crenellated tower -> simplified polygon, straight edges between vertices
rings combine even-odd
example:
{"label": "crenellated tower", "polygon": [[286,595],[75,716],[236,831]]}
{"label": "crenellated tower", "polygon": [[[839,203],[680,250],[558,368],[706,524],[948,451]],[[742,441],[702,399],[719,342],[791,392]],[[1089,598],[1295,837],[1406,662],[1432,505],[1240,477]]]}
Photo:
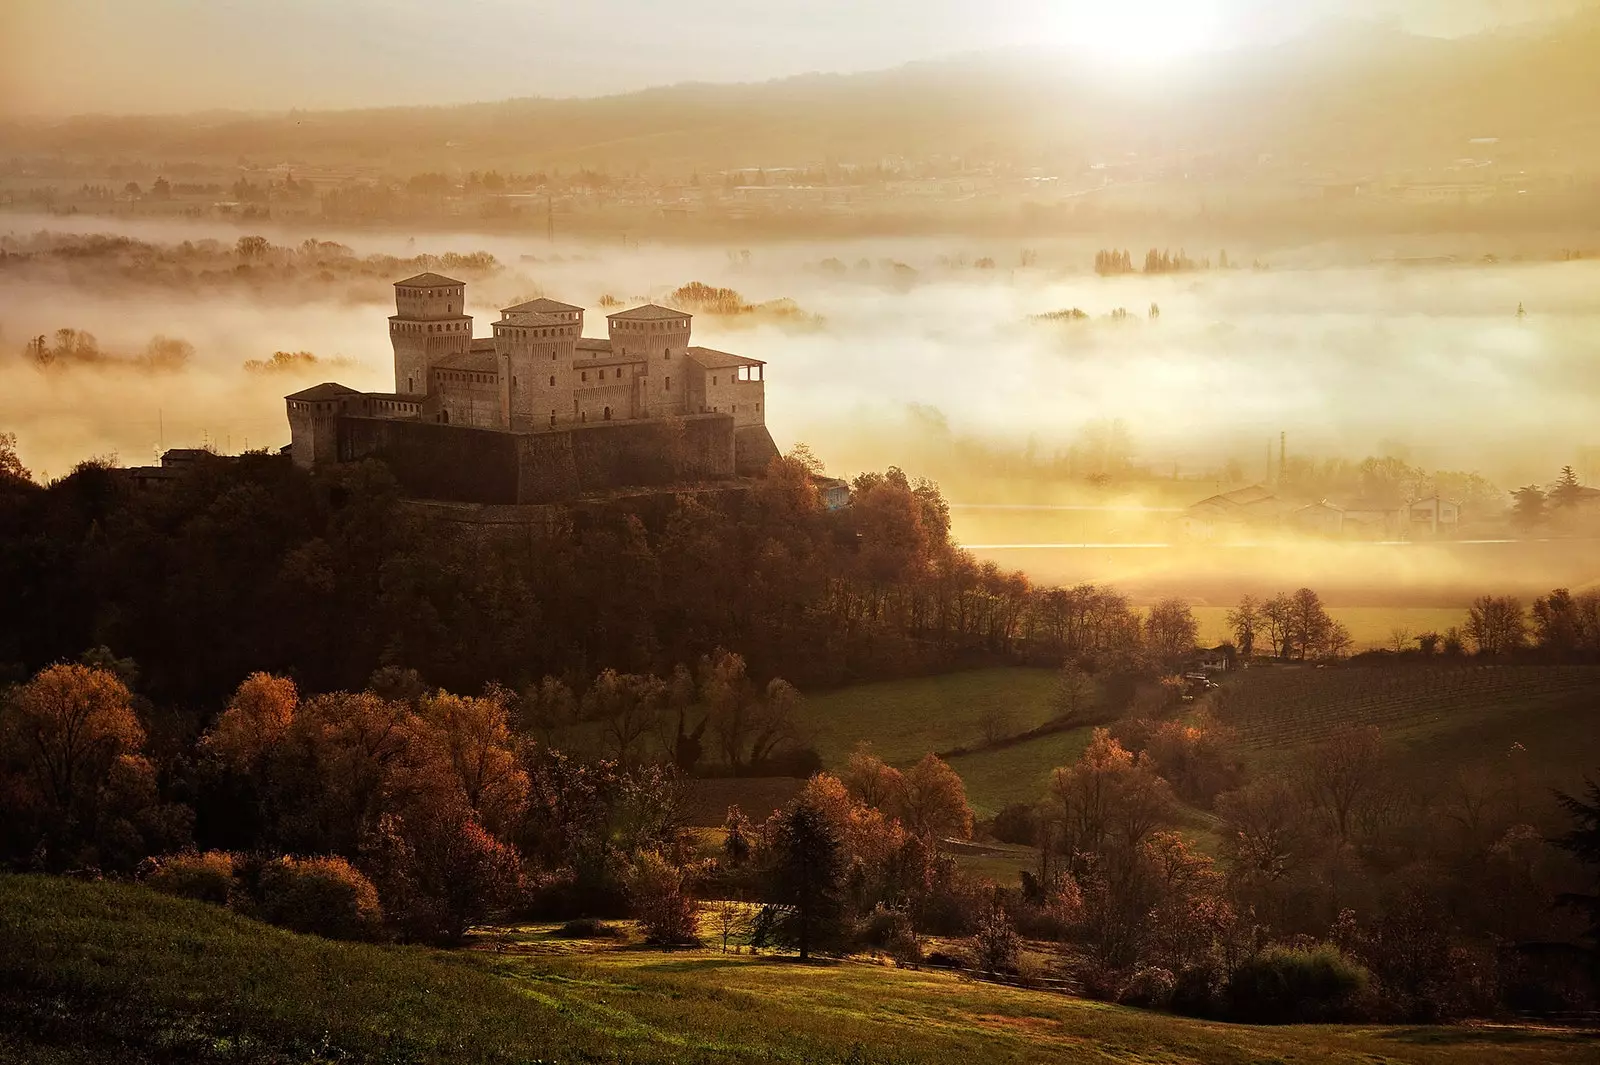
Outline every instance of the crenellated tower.
{"label": "crenellated tower", "polygon": [[395,362],[395,392],[404,395],[426,395],[429,391],[431,370],[436,363],[447,356],[468,353],[472,343],[472,318],[464,312],[464,283],[429,271],[395,283],[396,314],[389,319]]}
{"label": "crenellated tower", "polygon": [[641,360],[645,371],[638,379],[640,413],[646,417],[663,417],[690,412],[688,351],[692,314],[648,303],[647,305],[608,315],[608,326],[613,356]]}

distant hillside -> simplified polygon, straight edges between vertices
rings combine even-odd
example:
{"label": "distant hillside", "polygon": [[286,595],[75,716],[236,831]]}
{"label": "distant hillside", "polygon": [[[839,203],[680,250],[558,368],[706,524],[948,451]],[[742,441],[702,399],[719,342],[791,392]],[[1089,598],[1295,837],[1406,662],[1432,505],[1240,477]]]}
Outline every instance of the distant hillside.
{"label": "distant hillside", "polygon": [[1441,1065],[1481,1061],[1563,1063],[1593,1060],[1594,1038],[1579,1033],[1509,1029],[1338,1027],[1255,1028],[1195,1021],[936,974],[853,963],[811,965],[704,950],[662,952],[632,947],[559,957],[516,943],[502,955],[339,944],[269,928],[205,904],[177,901],[134,886],[0,875],[0,1061],[74,1065],[192,1061],[260,1065],[285,1062],[638,1063],[692,1062],[929,1063],[995,1061],[1068,1065],[1108,1060],[1229,1062],[1296,1061],[1338,1065],[1377,1061]]}
{"label": "distant hillside", "polygon": [[598,99],[530,99],[447,107],[259,115],[217,114],[140,118],[88,117],[0,126],[7,154],[147,161],[362,166],[407,173],[430,168],[530,170],[592,166],[686,175],[694,169],[876,162],[886,157],[948,156],[1022,164],[1113,159],[1124,153],[1208,155],[1252,163],[1262,154],[1284,155],[1309,164],[1394,167],[1466,154],[1471,138],[1500,137],[1497,156],[1559,166],[1600,166],[1600,63],[1600,15],[1592,13],[1565,21],[1452,40],[1418,37],[1356,23],[1277,46],[1222,55],[1146,75],[1137,86],[1062,55],[1041,53],[970,56],[856,75],[811,75],[752,85],[687,84]]}

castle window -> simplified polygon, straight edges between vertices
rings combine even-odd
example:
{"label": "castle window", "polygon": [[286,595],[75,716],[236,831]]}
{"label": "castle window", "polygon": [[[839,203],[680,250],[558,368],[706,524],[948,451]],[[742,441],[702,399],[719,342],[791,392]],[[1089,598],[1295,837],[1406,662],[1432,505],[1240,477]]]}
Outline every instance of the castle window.
{"label": "castle window", "polygon": [[755,407],[755,411],[759,414],[761,410],[761,404],[756,402]]}
{"label": "castle window", "polygon": [[670,360],[671,355],[669,347],[668,349],[664,349],[664,360]]}
{"label": "castle window", "polygon": [[556,424],[557,414],[556,409],[551,409],[549,422],[552,427]]}
{"label": "castle window", "polygon": [[670,392],[671,388],[671,377],[667,376],[664,380],[664,391]]}
{"label": "castle window", "polygon": [[604,409],[603,416],[604,420],[611,420],[612,414],[610,406],[605,406]]}
{"label": "castle window", "polygon": [[719,382],[718,377],[714,375],[713,378],[713,385],[716,386]]}
{"label": "castle window", "polygon": [[587,381],[587,372],[582,370],[581,375],[581,380],[585,382]]}
{"label": "castle window", "polygon": [[553,374],[549,379],[549,386],[553,388],[556,383],[556,379]]}

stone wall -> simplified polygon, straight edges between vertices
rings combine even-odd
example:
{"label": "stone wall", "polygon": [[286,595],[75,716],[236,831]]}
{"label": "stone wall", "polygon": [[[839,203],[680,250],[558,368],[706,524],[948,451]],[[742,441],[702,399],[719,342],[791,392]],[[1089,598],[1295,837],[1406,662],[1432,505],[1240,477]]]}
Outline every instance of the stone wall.
{"label": "stone wall", "polygon": [[520,434],[427,422],[348,417],[338,419],[338,458],[344,462],[371,456],[384,460],[407,495],[423,499],[489,504],[541,504],[575,499],[582,494],[727,479],[736,475],[733,417],[727,414],[690,416],[666,420],[609,422]]}

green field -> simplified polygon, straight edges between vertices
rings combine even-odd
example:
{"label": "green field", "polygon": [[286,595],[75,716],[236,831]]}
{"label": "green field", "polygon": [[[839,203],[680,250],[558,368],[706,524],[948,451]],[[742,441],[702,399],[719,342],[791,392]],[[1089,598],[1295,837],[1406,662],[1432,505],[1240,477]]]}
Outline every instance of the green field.
{"label": "green field", "polygon": [[1237,731],[1244,748],[1266,761],[1305,748],[1345,725],[1375,725],[1397,749],[1414,754],[1419,769],[1436,772],[1503,757],[1517,743],[1531,765],[1553,783],[1567,784],[1600,767],[1600,666],[1463,660],[1389,666],[1322,668],[1307,666],[1273,666],[1246,670],[1228,678],[1214,700],[1219,719]]}
{"label": "green field", "polygon": [[992,668],[936,676],[864,684],[808,696],[801,713],[800,726],[829,769],[841,767],[859,742],[870,741],[877,755],[893,765],[911,764],[929,753],[979,745],[982,741],[979,719],[987,707],[998,706],[1011,712],[1015,731],[1022,732],[1043,723],[1051,716],[1049,700],[1054,687],[1054,672],[1046,669]]}
{"label": "green field", "polygon": [[708,950],[661,952],[630,945],[602,950],[555,944],[529,931],[494,937],[500,949],[447,954],[420,948],[343,945],[272,929],[208,906],[165,898],[136,887],[13,876],[0,878],[0,1062],[66,1065],[192,1061],[263,1065],[282,1062],[644,1063],[753,1062],[806,1063],[1096,1062],[1317,1063],[1574,1063],[1595,1060],[1600,1044],[1593,1034],[1508,1028],[1293,1027],[1270,1029],[1197,1022],[1060,996],[863,963],[801,965],[769,956],[726,955]]}

